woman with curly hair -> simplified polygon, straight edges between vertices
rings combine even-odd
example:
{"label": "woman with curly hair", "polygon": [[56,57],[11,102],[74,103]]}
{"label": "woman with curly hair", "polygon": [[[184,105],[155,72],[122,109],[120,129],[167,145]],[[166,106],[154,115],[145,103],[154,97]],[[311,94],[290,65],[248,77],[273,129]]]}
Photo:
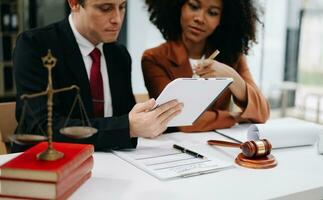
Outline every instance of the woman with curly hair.
{"label": "woman with curly hair", "polygon": [[[142,58],[142,67],[146,86],[151,97],[157,98],[165,86],[174,79],[182,77],[192,77],[193,71],[201,77],[232,77],[234,81],[224,93],[219,98],[210,109],[205,112],[192,126],[178,127],[180,131],[187,132],[207,131],[222,128],[228,128],[239,122],[243,122],[264,123],[269,117],[269,107],[267,102],[254,82],[248,67],[246,56],[252,42],[256,42],[256,23],[258,20],[257,12],[252,0],[146,0],[150,14],[150,20],[161,32],[166,42],[157,47],[145,51]],[[230,112],[230,106],[231,96],[236,105],[240,108],[240,112]],[[217,49],[221,52],[215,60],[205,59]]]}

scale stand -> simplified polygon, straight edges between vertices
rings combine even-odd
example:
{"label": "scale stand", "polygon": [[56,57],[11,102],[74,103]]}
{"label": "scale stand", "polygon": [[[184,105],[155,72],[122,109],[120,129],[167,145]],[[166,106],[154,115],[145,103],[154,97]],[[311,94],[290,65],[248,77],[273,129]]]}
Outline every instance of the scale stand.
{"label": "scale stand", "polygon": [[[46,90],[38,93],[32,94],[26,94],[21,96],[21,99],[25,100],[42,96],[47,96],[47,112],[48,110],[47,119],[47,128],[48,144],[48,148],[44,151],[38,154],[37,157],[39,160],[50,161],[54,161],[60,159],[64,156],[64,153],[58,151],[54,149],[53,144],[53,131],[52,127],[53,107],[53,98],[54,94],[71,90],[76,89],[78,93],[77,98],[79,102],[80,108],[83,110],[81,111],[87,120],[87,122],[90,126],[90,123],[86,113],[81,99],[79,93],[79,87],[75,85],[69,87],[58,89],[53,89],[52,76],[52,68],[57,64],[57,60],[52,54],[50,48],[47,55],[42,58],[43,65],[48,69],[48,85]],[[74,133],[83,129],[85,130],[79,134],[79,138],[89,137],[97,132],[97,129],[90,127],[81,126],[81,127],[66,127],[61,130],[67,129],[69,131],[65,131],[67,136],[73,137],[77,133]],[[29,135],[29,138],[36,138],[37,135]],[[21,138],[27,137],[27,134],[20,136],[25,136]],[[82,135],[83,133],[85,131],[86,135]],[[69,114],[68,120],[70,116]]]}

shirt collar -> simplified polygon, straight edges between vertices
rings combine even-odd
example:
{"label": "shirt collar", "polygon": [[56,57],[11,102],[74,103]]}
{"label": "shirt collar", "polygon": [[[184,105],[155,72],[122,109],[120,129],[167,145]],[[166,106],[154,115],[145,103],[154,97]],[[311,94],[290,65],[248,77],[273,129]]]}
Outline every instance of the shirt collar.
{"label": "shirt collar", "polygon": [[95,46],[88,40],[78,32],[75,26],[73,19],[72,14],[70,14],[68,19],[73,33],[75,37],[81,52],[82,56],[88,56],[93,50],[96,47],[101,51],[101,54],[103,51],[103,43],[99,43],[97,46]]}

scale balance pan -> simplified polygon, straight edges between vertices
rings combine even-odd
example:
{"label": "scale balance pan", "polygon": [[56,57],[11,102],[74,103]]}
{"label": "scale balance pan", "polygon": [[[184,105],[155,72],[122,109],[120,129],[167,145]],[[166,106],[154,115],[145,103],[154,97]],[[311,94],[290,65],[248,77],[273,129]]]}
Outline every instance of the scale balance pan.
{"label": "scale balance pan", "polygon": [[19,143],[28,144],[32,144],[37,143],[39,142],[48,140],[48,137],[41,135],[24,134],[16,134],[11,137],[11,138],[15,143],[15,141]]}
{"label": "scale balance pan", "polygon": [[98,130],[96,128],[84,126],[70,126],[72,127],[68,127],[62,128],[60,129],[60,133],[66,136],[71,138],[78,139],[87,138],[95,134]]}

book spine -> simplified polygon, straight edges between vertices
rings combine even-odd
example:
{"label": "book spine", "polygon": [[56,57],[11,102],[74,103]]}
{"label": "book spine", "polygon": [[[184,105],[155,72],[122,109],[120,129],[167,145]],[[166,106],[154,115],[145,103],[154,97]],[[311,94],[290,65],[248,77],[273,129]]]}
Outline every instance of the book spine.
{"label": "book spine", "polygon": [[[84,163],[88,163],[89,166],[91,161],[91,169],[93,168],[94,162],[93,158],[91,155],[89,158],[82,163],[77,167],[71,171],[71,173],[65,177],[61,178],[61,180],[59,181],[50,181],[34,179],[24,179],[20,178],[6,177],[0,176],[0,183],[2,183],[6,180],[17,181],[17,182],[38,183],[54,184],[63,182],[71,176],[78,173],[78,171],[86,167],[82,166],[86,164]],[[1,195],[1,191],[0,193]]]}
{"label": "book spine", "polygon": [[90,172],[85,175],[79,180],[63,194],[56,199],[58,200],[65,200],[69,197],[84,183],[91,177],[91,172]]}
{"label": "book spine", "polygon": [[0,12],[1,14],[1,27],[3,31],[9,31],[10,29],[10,19],[11,13],[10,4],[3,4],[2,3]]}
{"label": "book spine", "polygon": [[[61,196],[65,196],[65,194],[74,189],[75,185],[79,183],[85,181],[82,181],[83,177],[90,173],[93,167],[93,157],[90,157],[83,163],[72,173],[66,177],[62,181],[55,183],[42,182],[34,181],[27,181],[7,179],[0,179],[1,189],[0,196],[12,197],[16,198],[51,199],[55,199]],[[17,188],[14,188],[16,182],[18,184]],[[44,189],[42,192],[40,188]]]}
{"label": "book spine", "polygon": [[4,88],[5,92],[9,92],[13,90],[14,88],[14,82],[13,78],[14,80],[13,73],[13,67],[9,65],[5,65],[3,68],[4,80]]}
{"label": "book spine", "polygon": [[59,182],[57,183],[56,194],[56,198],[63,195],[63,194],[79,181],[80,177],[82,177],[86,174],[87,174],[92,171],[94,161],[92,156],[86,160],[80,167],[76,169],[76,171],[69,175]]}
{"label": "book spine", "polygon": [[[34,156],[44,148],[46,144],[40,144],[39,146],[28,150],[17,157],[11,160],[0,167],[1,171],[0,178],[4,179],[5,178],[15,179],[36,181],[51,182],[58,182],[71,173],[82,163],[87,159],[92,156],[95,148],[91,145],[86,145],[83,149],[78,152],[71,155],[71,153],[67,159],[66,162],[59,164],[55,170],[52,166],[48,171],[46,165],[42,165],[42,164],[38,162],[34,162]],[[61,143],[53,143],[56,150],[64,152],[68,151],[69,146]],[[26,164],[29,160],[33,164]]]}
{"label": "book spine", "polygon": [[[92,174],[93,173],[89,172],[83,176],[73,185],[63,194],[60,196],[55,199],[57,200],[65,200],[69,198],[77,189],[91,177]],[[20,197],[12,196],[8,195],[4,195],[0,194],[1,200],[15,200],[13,199],[22,200],[46,200],[43,198],[38,198]]]}
{"label": "book spine", "polygon": [[93,152],[94,154],[94,150],[93,146],[87,148],[81,153],[76,156],[75,157],[74,159],[67,163],[66,163],[64,167],[60,169],[57,173],[58,173],[58,177],[57,182],[61,181],[61,180],[72,172],[82,163],[87,159],[90,157],[92,157]]}
{"label": "book spine", "polygon": [[11,61],[12,55],[12,38],[9,36],[6,35],[2,37],[2,41],[3,53],[3,60],[6,61]]}

